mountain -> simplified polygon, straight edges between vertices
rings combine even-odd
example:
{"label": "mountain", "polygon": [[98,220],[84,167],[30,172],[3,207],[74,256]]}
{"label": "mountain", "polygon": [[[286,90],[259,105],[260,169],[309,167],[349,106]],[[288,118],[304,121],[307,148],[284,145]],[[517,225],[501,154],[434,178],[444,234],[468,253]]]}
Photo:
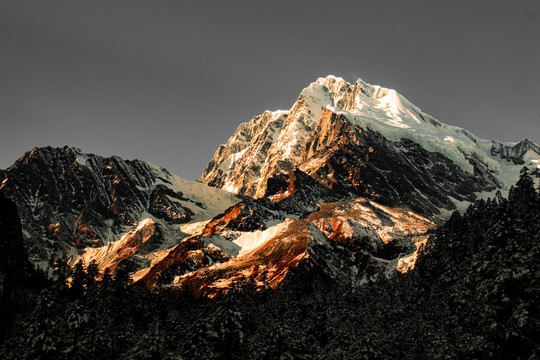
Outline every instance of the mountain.
{"label": "mountain", "polygon": [[197,182],[187,182],[163,169],[139,160],[127,161],[115,156],[107,158],[85,153],[75,148],[34,148],[0,174],[0,191],[19,205],[25,246],[33,263],[44,269],[53,268],[55,260],[62,259],[72,265],[81,260],[87,265],[94,261],[100,272],[121,268],[130,273],[132,280],[153,289],[157,286],[169,287],[177,293],[187,292],[212,297],[249,282],[259,288],[276,288],[293,268],[317,268],[337,281],[357,287],[381,282],[414,268],[418,250],[426,241],[428,232],[444,221],[456,209],[463,209],[477,199],[507,192],[524,165],[540,176],[540,147],[529,140],[511,143],[480,139],[463,129],[446,125],[424,113],[395,91],[358,80],[354,85],[333,76],[319,79],[304,90],[289,111],[266,112],[239,126],[226,145],[221,145]]}
{"label": "mountain", "polygon": [[[186,181],[164,169],[139,160],[127,161],[115,156],[108,158],[84,153],[78,149],[67,147],[61,148],[35,148],[18,159],[13,166],[0,173],[0,191],[17,204],[22,223],[24,244],[33,263],[44,269],[49,268],[55,259],[69,258],[73,260],[87,249],[91,251],[104,247],[119,249],[118,244],[133,240],[131,246],[121,246],[115,258],[109,257],[110,262],[101,264],[115,267],[119,261],[135,257],[132,261],[141,263],[137,267],[151,262],[143,257],[150,251],[171,247],[188,235],[182,232],[182,224],[206,220],[220,213],[241,199],[228,192],[212,188],[200,183]],[[151,234],[147,232],[138,237],[140,229],[152,226]]]}
{"label": "mountain", "polygon": [[294,105],[287,111],[266,112],[239,126],[225,145],[221,145],[199,179],[206,184],[245,195],[261,197],[266,193],[267,180],[275,175],[299,169],[330,189],[353,197],[364,196],[386,205],[405,207],[426,215],[449,215],[451,211],[478,198],[493,194],[497,190],[507,191],[518,178],[519,170],[524,165],[536,168],[540,163],[540,147],[527,139],[517,143],[505,143],[493,140],[482,140],[464,129],[444,124],[425,113],[394,90],[372,85],[359,79],[354,85],[334,76],[319,79],[303,90]]}
{"label": "mountain", "polygon": [[514,144],[480,139],[464,129],[444,124],[425,113],[394,90],[372,85],[359,79],[354,85],[334,76],[319,79],[303,90],[289,111],[266,112],[239,126],[226,144],[220,146],[200,178],[203,183],[257,199],[242,202],[207,224],[200,241],[214,244],[228,255],[237,257],[230,261],[177,277],[174,284],[179,287],[187,286],[193,291],[213,291],[230,283],[232,279],[274,284],[290,267],[301,264],[320,265],[336,279],[355,279],[354,283],[375,282],[413,268],[417,249],[425,240],[427,231],[446,219],[456,209],[464,209],[477,199],[495,195],[498,190],[505,194],[518,178],[520,169],[528,165],[538,177],[540,164],[540,147],[527,139]]}
{"label": "mountain", "polygon": [[[358,81],[353,85],[331,75],[308,86],[290,111],[267,112],[240,126],[228,143],[219,148],[199,182],[189,182],[147,162],[98,157],[75,148],[34,148],[0,174],[0,358],[191,358],[198,359],[249,358],[379,359],[398,358],[535,358],[540,354],[539,331],[540,267],[540,199],[533,176],[540,177],[540,146],[526,139],[515,144],[479,139],[467,131],[441,123],[418,109],[395,91]],[[45,270],[59,269],[50,280],[32,267],[37,266]]]}
{"label": "mountain", "polygon": [[381,281],[395,273],[409,268],[416,249],[425,241],[425,232],[436,225],[434,221],[408,210],[388,207],[367,199],[351,197],[326,187],[300,170],[277,175],[267,180],[265,197],[257,199],[238,196],[200,183],[185,181],[163,169],[141,161],[126,161],[116,157],[107,158],[85,153],[75,148],[46,148],[32,149],[1,174],[1,192],[18,203],[24,243],[34,264],[47,271],[56,266],[56,260],[67,261],[71,266],[82,260],[87,267],[93,260],[102,274],[107,267],[112,273],[121,267],[130,273],[134,281],[144,283],[149,289],[158,285],[172,286],[178,293],[187,290],[212,297],[227,291],[233,284],[253,282],[258,286],[276,287],[293,267],[322,265],[329,274],[346,282],[360,274],[369,274],[355,284]]}

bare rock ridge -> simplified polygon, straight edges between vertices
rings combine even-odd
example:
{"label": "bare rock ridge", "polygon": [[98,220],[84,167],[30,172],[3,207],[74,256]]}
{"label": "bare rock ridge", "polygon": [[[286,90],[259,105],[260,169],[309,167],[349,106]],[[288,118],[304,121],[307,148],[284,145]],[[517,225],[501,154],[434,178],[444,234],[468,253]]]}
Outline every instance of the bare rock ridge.
{"label": "bare rock ridge", "polygon": [[[528,139],[525,139],[512,146],[506,145],[500,142],[494,141],[491,150],[491,154],[494,156],[499,156],[503,159],[510,161],[517,165],[524,165],[526,164],[524,160],[526,156],[527,152],[531,151],[536,153],[540,153],[540,146],[539,146]],[[537,167],[536,172],[536,173],[538,169]]]}
{"label": "bare rock ridge", "polygon": [[77,149],[68,147],[60,148],[34,148],[24,155],[12,166],[0,174],[0,191],[19,205],[19,212],[22,222],[25,245],[33,262],[43,268],[48,268],[53,259],[75,257],[88,248],[98,248],[116,241],[146,218],[152,219],[157,228],[152,243],[156,249],[168,242],[183,238],[179,224],[202,220],[214,216],[240,199],[224,191],[217,191],[202,184],[183,180],[163,169],[138,160],[126,161],[116,156],[108,158],[83,153]]}
{"label": "bare rock ridge", "polygon": [[201,182],[237,193],[257,197],[264,197],[267,180],[276,174],[285,173],[298,168],[329,188],[354,196],[364,196],[386,204],[406,207],[425,214],[448,214],[461,203],[474,201],[478,196],[486,196],[500,189],[504,192],[517,180],[520,167],[524,165],[536,168],[540,157],[540,147],[528,140],[512,143],[480,139],[463,129],[444,124],[423,112],[394,90],[372,85],[359,79],[354,85],[333,76],[319,79],[303,90],[289,111],[266,112],[239,126],[227,143],[219,148],[201,176]]}

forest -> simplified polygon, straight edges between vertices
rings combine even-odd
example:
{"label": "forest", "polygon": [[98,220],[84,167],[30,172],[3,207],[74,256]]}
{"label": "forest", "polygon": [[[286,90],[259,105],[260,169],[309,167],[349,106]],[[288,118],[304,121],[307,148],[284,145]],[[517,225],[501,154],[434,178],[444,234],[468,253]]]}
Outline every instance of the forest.
{"label": "forest", "polygon": [[20,246],[15,244],[16,225],[3,206],[1,226],[1,329],[0,358],[7,359],[470,359],[532,359],[540,357],[540,194],[528,170],[524,167],[519,180],[510,190],[507,199],[498,194],[494,198],[475,202],[462,214],[455,212],[446,223],[430,233],[429,241],[421,249],[415,268],[401,276],[362,287],[352,287],[327,275],[321,268],[302,266],[292,269],[278,288],[258,290],[250,283],[238,283],[226,294],[215,299],[197,298],[190,294],[179,297],[167,287],[159,287],[153,291],[132,284],[126,271],[100,274],[95,263],[76,265],[73,269],[59,262],[52,280],[32,269]]}

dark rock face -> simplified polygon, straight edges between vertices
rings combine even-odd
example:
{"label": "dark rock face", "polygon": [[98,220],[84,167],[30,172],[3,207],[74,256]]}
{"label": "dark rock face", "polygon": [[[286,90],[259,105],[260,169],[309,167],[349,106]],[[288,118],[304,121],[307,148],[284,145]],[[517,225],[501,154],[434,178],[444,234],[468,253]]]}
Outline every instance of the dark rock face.
{"label": "dark rock face", "polygon": [[374,131],[362,129],[350,123],[346,117],[330,111],[325,111],[312,137],[308,140],[300,168],[314,178],[336,192],[367,197],[385,205],[403,206],[424,214],[440,214],[439,209],[452,209],[456,208],[449,196],[459,201],[475,201],[475,192],[495,190],[498,186],[498,182],[481,163],[472,158],[468,160],[475,168],[475,175],[464,171],[449,159],[439,153],[428,151],[407,138],[393,143]]}
{"label": "dark rock face", "polygon": [[499,156],[503,159],[510,161],[516,165],[524,165],[523,157],[528,150],[532,150],[536,152],[536,153],[540,153],[540,147],[528,139],[524,139],[513,146],[510,146],[494,141],[493,142],[491,150],[491,155],[495,156]]}
{"label": "dark rock face", "polygon": [[305,217],[312,212],[318,210],[318,204],[323,203],[334,202],[340,200],[352,200],[353,198],[347,192],[339,191],[339,189],[331,189],[323,185],[299,169],[296,169],[286,174],[277,174],[267,180],[266,192],[265,197],[267,197],[281,209],[288,212],[297,214],[301,217]]}
{"label": "dark rock face", "polygon": [[284,221],[287,217],[296,218],[305,218],[311,213],[319,209],[318,204],[332,202],[349,197],[344,193],[339,193],[324,186],[303,172],[297,169],[286,174],[278,174],[268,180],[265,197],[257,199],[248,199],[238,203],[213,219],[206,226],[202,236],[209,236],[220,233],[225,229],[244,232],[248,231],[265,230],[268,223],[274,223]]}
{"label": "dark rock face", "polygon": [[139,160],[125,161],[116,156],[108,158],[83,153],[76,149],[66,147],[60,148],[34,148],[23,156],[12,166],[0,174],[1,190],[19,205],[19,212],[23,225],[25,244],[33,261],[44,266],[54,258],[75,255],[85,248],[102,246],[108,241],[112,241],[140,221],[142,217],[151,215],[167,224],[177,224],[189,222],[194,216],[192,209],[204,209],[204,205],[188,198],[175,187],[173,176],[165,170]]}
{"label": "dark rock face", "polygon": [[30,276],[33,271],[33,267],[28,259],[28,255],[23,245],[22,232],[20,221],[17,211],[17,207],[14,202],[10,200],[0,193],[0,273],[3,278],[16,276]]}
{"label": "dark rock face", "polygon": [[24,248],[20,220],[17,213],[17,207],[14,202],[8,199],[0,192],[0,340],[4,334],[9,333],[13,322],[15,319],[15,313],[21,310],[38,289],[44,280],[38,276],[28,258],[28,254]]}
{"label": "dark rock face", "polygon": [[202,235],[205,236],[210,236],[221,233],[225,229],[240,231],[253,231],[266,229],[266,222],[272,219],[282,220],[281,218],[274,216],[271,211],[272,205],[267,199],[261,199],[257,200],[246,200],[241,202],[226,210],[224,214],[220,214],[214,218],[206,225]]}

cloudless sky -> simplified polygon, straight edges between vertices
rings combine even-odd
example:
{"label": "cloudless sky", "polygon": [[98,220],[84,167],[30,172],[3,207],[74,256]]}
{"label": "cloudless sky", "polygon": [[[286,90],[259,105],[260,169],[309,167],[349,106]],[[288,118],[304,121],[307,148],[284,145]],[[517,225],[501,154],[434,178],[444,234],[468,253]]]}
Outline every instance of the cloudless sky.
{"label": "cloudless sky", "polygon": [[219,145],[226,142],[239,124],[266,110],[289,109],[302,89],[321,76],[333,74],[354,83],[359,77],[370,83],[396,89],[416,105],[443,122],[465,128],[482,138],[517,141],[526,137],[540,144],[540,0],[368,1],[153,1],[3,0],[0,4],[0,168],[6,168],[25,152],[36,146],[74,146],[90,153],[148,161],[190,180],[197,179]]}

